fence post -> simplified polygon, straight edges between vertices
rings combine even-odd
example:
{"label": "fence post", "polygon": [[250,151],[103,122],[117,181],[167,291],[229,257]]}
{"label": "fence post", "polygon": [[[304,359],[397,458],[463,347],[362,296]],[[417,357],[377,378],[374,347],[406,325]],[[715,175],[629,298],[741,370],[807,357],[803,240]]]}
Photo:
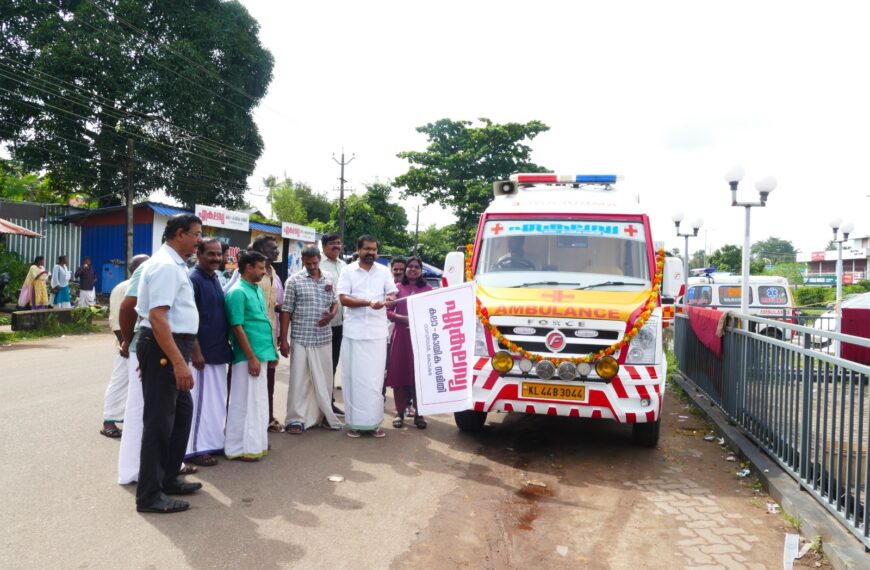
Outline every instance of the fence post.
{"label": "fence post", "polygon": [[[812,419],[811,414],[812,384],[812,358],[807,351],[803,355],[802,378],[802,410],[801,441],[799,461],[799,471],[801,479],[806,481],[809,476],[810,443]],[[808,334],[803,334],[803,348],[808,351],[812,346],[812,336]]]}

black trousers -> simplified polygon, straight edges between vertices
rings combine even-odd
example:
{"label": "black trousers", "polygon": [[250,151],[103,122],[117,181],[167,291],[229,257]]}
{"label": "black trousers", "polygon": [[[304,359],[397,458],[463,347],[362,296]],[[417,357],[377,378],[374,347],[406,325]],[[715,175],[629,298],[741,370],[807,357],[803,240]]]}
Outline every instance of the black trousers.
{"label": "black trousers", "polygon": [[[136,503],[140,506],[150,505],[162,498],[164,486],[175,484],[186,451],[192,421],[193,405],[190,392],[177,390],[172,364],[158,344],[151,328],[142,327],[137,345],[137,355],[141,372],[144,403],[142,441]],[[195,335],[172,335],[185,361],[189,361]]]}

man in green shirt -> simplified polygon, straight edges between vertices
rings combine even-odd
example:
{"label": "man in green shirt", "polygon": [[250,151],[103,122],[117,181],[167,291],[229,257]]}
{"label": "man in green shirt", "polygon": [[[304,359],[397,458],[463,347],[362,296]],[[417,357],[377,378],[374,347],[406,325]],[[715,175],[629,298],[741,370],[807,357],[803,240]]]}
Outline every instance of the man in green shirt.
{"label": "man in green shirt", "polygon": [[266,363],[278,359],[269,316],[263,294],[257,283],[262,279],[266,272],[264,255],[255,251],[248,251],[239,255],[238,261],[239,279],[225,295],[225,305],[233,353],[232,380],[230,391],[230,401],[227,415],[225,453],[227,458],[245,461],[256,461],[268,453],[268,433],[269,413]]}

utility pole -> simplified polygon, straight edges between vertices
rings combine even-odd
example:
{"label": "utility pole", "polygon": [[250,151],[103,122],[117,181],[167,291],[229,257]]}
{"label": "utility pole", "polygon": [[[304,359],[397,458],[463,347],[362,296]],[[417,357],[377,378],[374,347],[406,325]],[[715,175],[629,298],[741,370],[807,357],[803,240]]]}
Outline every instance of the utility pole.
{"label": "utility pole", "polygon": [[134,142],[131,138],[127,140],[128,162],[127,184],[126,199],[126,218],[125,229],[126,231],[125,268],[126,277],[130,277],[129,269],[133,255],[133,236],[134,232],[133,211],[134,189],[133,180],[134,154]]}
{"label": "utility pole", "polygon": [[418,255],[419,238],[419,219],[421,207],[419,203],[416,208],[416,213],[415,236],[415,243],[413,253],[416,257]]}
{"label": "utility pole", "polygon": [[339,211],[340,235],[342,242],[342,249],[344,249],[345,239],[345,216],[346,212],[345,207],[344,193],[345,187],[344,169],[355,157],[354,153],[349,160],[345,161],[344,149],[342,149],[341,157],[341,161],[337,160],[334,154],[332,157],[335,162],[339,164],[341,168],[340,173],[340,194]]}

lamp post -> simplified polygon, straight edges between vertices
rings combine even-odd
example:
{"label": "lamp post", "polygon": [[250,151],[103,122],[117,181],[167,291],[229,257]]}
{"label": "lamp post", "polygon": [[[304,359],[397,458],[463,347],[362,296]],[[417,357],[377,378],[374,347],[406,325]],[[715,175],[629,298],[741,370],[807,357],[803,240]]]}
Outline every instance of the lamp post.
{"label": "lamp post", "polygon": [[[775,177],[768,176],[757,181],[755,186],[760,196],[760,202],[738,202],[736,193],[738,186],[744,175],[744,169],[740,166],[735,166],[726,172],[724,177],[730,188],[732,196],[732,206],[745,208],[745,220],[744,243],[742,255],[741,313],[747,316],[749,309],[749,303],[750,231],[750,212],[752,207],[765,207],[769,194],[778,186]],[[744,330],[748,330],[748,322],[744,317]]]}
{"label": "lamp post", "polygon": [[672,216],[676,229],[676,235],[679,237],[684,237],[684,261],[683,284],[683,312],[686,312],[688,288],[689,258],[689,248],[688,243],[689,237],[696,237],[700,228],[703,224],[703,220],[699,218],[693,221],[691,224],[693,230],[692,233],[680,233],[680,225],[684,215],[681,211]]}
{"label": "lamp post", "polygon": [[[843,279],[842,246],[844,242],[848,241],[850,233],[853,231],[854,227],[852,223],[847,223],[843,225],[841,218],[836,218],[829,223],[833,231],[833,239],[838,245],[837,249],[838,253],[836,268],[836,288],[835,311],[835,332],[839,333],[841,330],[841,308]],[[835,356],[839,357],[839,352],[840,342],[835,339],[834,346],[834,352]],[[842,232],[843,238],[839,240],[839,232]]]}

